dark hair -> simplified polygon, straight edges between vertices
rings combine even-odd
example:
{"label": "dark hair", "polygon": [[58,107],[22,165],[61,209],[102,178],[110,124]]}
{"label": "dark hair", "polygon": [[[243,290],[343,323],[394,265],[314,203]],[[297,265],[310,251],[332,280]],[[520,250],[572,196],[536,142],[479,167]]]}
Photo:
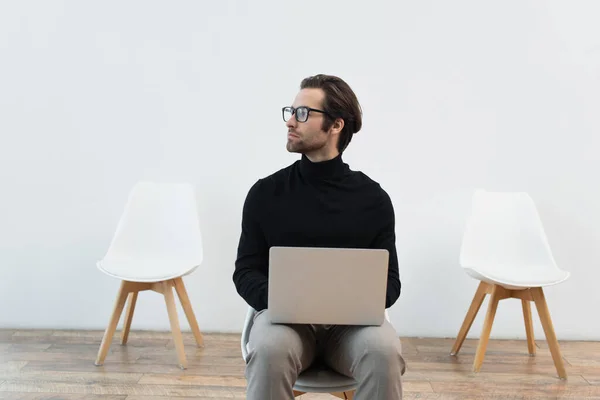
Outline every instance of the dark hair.
{"label": "dark hair", "polygon": [[323,130],[327,131],[334,122],[336,118],[342,118],[344,121],[344,126],[340,134],[338,145],[338,150],[341,154],[351,141],[353,134],[359,132],[362,126],[362,110],[355,94],[348,84],[339,77],[328,75],[319,74],[304,79],[301,83],[300,89],[315,88],[322,89],[325,94],[322,106],[323,110],[329,114],[324,114]]}

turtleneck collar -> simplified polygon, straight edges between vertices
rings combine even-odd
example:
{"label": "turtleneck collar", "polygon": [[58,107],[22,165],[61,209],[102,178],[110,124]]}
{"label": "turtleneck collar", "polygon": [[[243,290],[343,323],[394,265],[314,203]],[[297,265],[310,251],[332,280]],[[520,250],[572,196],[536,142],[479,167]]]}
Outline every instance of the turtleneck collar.
{"label": "turtleneck collar", "polygon": [[348,166],[343,162],[341,152],[339,155],[329,160],[318,162],[312,162],[307,156],[303,154],[299,163],[300,171],[303,176],[320,179],[325,179],[339,176],[345,172]]}

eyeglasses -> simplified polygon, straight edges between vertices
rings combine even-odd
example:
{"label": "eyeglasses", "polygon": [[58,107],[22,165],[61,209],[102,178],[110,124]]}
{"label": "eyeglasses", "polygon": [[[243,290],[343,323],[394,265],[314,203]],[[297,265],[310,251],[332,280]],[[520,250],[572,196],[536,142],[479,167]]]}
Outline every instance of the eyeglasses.
{"label": "eyeglasses", "polygon": [[330,116],[330,114],[322,110],[320,110],[303,106],[296,108],[289,106],[282,108],[282,113],[284,121],[287,122],[294,116],[298,122],[306,122],[308,118],[311,111],[320,113],[325,114]]}

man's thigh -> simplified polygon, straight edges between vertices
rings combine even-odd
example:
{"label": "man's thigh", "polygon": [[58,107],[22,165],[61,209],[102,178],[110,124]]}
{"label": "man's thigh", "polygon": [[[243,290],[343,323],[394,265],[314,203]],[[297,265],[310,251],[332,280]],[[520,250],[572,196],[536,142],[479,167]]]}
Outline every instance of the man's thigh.
{"label": "man's thigh", "polygon": [[370,354],[370,362],[381,363],[392,363],[399,366],[403,375],[405,371],[405,362],[401,355],[402,351],[401,344],[396,331],[386,319],[382,326],[332,326],[326,333],[323,345],[323,353],[325,362],[332,368],[345,375],[355,377],[355,371],[358,363],[364,360],[366,354]]}
{"label": "man's thigh", "polygon": [[285,324],[275,324],[271,323],[268,309],[259,312],[255,315],[253,325],[250,331],[248,346],[249,358],[258,356],[263,357],[277,361],[290,356],[294,359],[299,361],[301,365],[300,369],[304,371],[313,361],[316,354],[316,338],[314,326],[309,325],[293,324],[289,325]]}

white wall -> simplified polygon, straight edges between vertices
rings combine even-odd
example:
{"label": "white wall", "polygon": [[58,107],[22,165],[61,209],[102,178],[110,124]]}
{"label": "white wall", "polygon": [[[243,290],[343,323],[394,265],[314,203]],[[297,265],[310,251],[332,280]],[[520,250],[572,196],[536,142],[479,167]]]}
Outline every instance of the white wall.
{"label": "white wall", "polygon": [[[562,339],[600,339],[600,321],[592,311],[600,304],[600,226],[599,153],[600,33],[597,2],[525,1],[332,2],[212,1],[49,2],[16,1],[0,3],[0,305],[0,327],[73,328],[105,329],[119,282],[100,273],[94,263],[104,254],[131,186],[139,179],[190,181],[199,186],[206,255],[204,265],[186,281],[202,329],[206,331],[240,331],[246,307],[231,282],[239,231],[240,211],[247,190],[254,181],[296,160],[285,151],[285,129],[279,109],[293,100],[301,78],[318,72],[336,74],[347,80],[356,91],[364,108],[364,129],[353,141],[344,159],[383,184],[394,200],[403,293],[390,315],[400,335],[456,336],[477,284],[460,269],[457,262],[462,227],[472,189],[527,190],[537,202],[559,265],[573,274],[569,281],[546,290],[558,337]],[[169,329],[166,311],[160,296],[148,292],[140,297],[133,329]],[[524,338],[521,309],[517,300],[501,303],[492,336]],[[479,336],[482,314],[470,333]],[[537,335],[543,335],[536,316]]]}

